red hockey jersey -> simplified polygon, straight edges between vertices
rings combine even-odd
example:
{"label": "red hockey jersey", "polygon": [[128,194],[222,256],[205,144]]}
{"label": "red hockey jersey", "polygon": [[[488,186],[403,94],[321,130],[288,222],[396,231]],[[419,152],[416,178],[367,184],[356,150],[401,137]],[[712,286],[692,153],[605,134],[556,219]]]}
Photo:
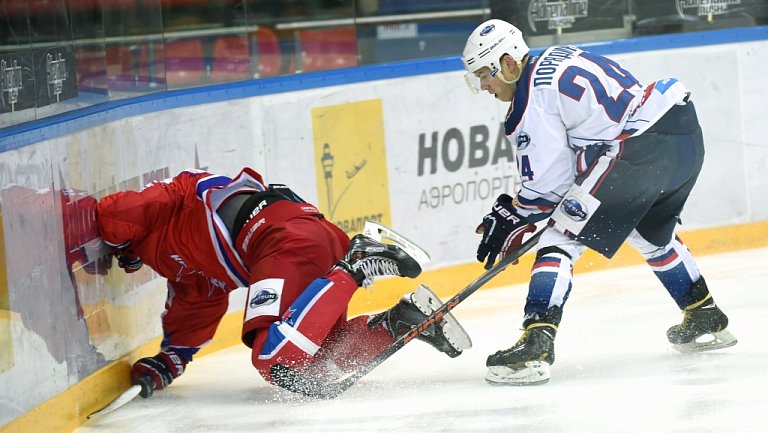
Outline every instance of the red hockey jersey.
{"label": "red hockey jersey", "polygon": [[257,192],[266,190],[262,177],[252,169],[246,168],[233,179],[200,171],[183,171],[172,179],[160,182],[153,182],[140,192],[123,191],[105,197],[98,203],[98,219],[101,236],[106,243],[116,248],[131,250],[159,274],[171,281],[196,284],[201,276],[207,280],[210,292],[217,290],[226,292],[249,285],[249,273],[232,246],[232,242],[215,210],[226,198],[237,192]]}

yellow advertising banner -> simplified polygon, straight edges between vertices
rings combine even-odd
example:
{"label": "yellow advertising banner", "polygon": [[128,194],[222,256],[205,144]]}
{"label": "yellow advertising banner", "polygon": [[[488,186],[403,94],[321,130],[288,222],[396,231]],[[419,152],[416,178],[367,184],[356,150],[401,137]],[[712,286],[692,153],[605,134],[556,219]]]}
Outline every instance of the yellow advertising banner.
{"label": "yellow advertising banner", "polygon": [[2,211],[0,208],[0,349],[0,374],[12,367],[14,363],[14,357],[12,333],[12,326],[10,310],[9,294],[7,274],[7,264],[4,245]]}
{"label": "yellow advertising banner", "polygon": [[350,236],[362,232],[365,220],[377,221],[385,225],[391,225],[390,205],[383,122],[383,112],[381,98],[363,101],[312,108],[313,137],[319,201],[318,206],[323,213]]}

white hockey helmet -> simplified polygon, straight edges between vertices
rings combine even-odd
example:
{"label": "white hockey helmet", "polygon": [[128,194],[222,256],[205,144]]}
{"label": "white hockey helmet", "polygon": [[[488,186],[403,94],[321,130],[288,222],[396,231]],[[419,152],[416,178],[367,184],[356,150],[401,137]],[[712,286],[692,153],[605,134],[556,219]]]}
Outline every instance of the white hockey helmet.
{"label": "white hockey helmet", "polygon": [[463,52],[462,60],[467,71],[466,77],[471,89],[476,93],[481,89],[474,82],[474,73],[484,67],[490,68],[491,76],[495,76],[501,70],[500,59],[504,54],[508,54],[519,64],[529,52],[529,48],[523,39],[522,32],[510,23],[497,19],[491,19],[481,24],[473,31],[468,39]]}

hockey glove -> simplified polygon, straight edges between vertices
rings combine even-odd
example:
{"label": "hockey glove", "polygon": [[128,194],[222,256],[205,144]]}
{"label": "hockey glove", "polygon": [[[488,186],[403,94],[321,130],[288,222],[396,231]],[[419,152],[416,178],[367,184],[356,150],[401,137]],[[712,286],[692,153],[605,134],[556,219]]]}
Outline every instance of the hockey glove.
{"label": "hockey glove", "polygon": [[142,267],[143,263],[140,257],[139,257],[131,250],[118,250],[114,253],[118,261],[118,266],[123,269],[127,273],[132,273],[138,271]]}
{"label": "hockey glove", "polygon": [[82,267],[85,272],[91,275],[107,275],[108,272],[112,265],[112,257],[113,256],[109,255],[99,257],[92,261],[86,262]]}
{"label": "hockey glove", "polygon": [[100,237],[97,237],[84,244],[80,250],[83,262],[83,268],[88,274],[95,275],[106,275],[111,267],[112,265],[112,250],[104,243]]}
{"label": "hockey glove", "polygon": [[173,348],[166,348],[156,355],[152,357],[141,358],[137,362],[133,364],[131,371],[131,379],[134,384],[140,384],[140,380],[145,377],[149,378],[154,390],[163,389],[172,383],[174,379],[180,376],[184,371],[188,360]]}
{"label": "hockey glove", "polygon": [[[476,233],[484,235],[477,249],[477,259],[480,263],[486,260],[485,269],[490,269],[496,261],[497,257],[502,258],[509,252],[516,250],[522,243],[525,234],[535,231],[535,226],[527,221],[525,217],[518,214],[512,202],[512,197],[507,194],[501,194],[495,202],[491,211],[484,217],[482,222],[476,229]],[[518,264],[517,260],[512,264]]]}

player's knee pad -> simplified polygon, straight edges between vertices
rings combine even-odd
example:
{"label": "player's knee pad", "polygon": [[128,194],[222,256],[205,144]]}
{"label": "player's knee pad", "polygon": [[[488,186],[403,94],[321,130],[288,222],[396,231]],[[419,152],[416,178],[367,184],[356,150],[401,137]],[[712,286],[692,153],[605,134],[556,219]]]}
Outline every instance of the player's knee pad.
{"label": "player's knee pad", "polygon": [[567,252],[563,249],[557,246],[549,246],[541,248],[537,251],[536,260],[548,254],[558,254],[562,255],[566,257],[572,261],[573,257]]}
{"label": "player's knee pad", "polygon": [[652,244],[651,242],[647,240],[636,230],[634,230],[627,239],[631,246],[632,246],[642,254],[646,260],[648,260],[665,254],[669,249],[670,245],[674,240],[674,235],[668,244],[661,246]]}
{"label": "player's knee pad", "polygon": [[577,261],[585,251],[587,247],[579,242],[569,238],[559,231],[549,227],[543,234],[539,241],[538,246],[537,259],[547,254],[554,254],[561,255],[568,258],[572,262]]}

